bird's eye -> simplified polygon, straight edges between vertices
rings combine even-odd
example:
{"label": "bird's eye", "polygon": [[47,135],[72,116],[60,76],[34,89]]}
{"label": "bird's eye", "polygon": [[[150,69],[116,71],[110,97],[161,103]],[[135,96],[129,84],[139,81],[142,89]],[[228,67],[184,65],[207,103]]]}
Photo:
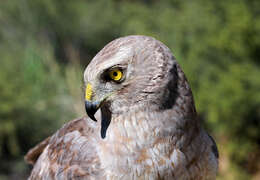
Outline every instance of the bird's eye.
{"label": "bird's eye", "polygon": [[109,78],[115,81],[120,81],[121,80],[123,76],[123,72],[119,69],[113,69],[108,72]]}

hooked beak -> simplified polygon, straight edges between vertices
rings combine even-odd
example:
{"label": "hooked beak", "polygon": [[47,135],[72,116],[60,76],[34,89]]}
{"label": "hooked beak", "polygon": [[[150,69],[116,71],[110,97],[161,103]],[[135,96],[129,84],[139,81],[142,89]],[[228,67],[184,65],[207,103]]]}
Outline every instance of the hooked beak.
{"label": "hooked beak", "polygon": [[86,87],[85,96],[85,108],[88,115],[92,120],[97,121],[94,115],[95,115],[95,114],[99,108],[100,106],[100,102],[94,102],[90,101],[92,100],[93,91],[92,93],[92,87],[90,83],[88,83]]}
{"label": "hooked beak", "polygon": [[[92,87],[90,83],[88,83],[86,87],[85,98],[85,107],[87,114],[93,121],[97,121],[94,115],[97,111],[102,105],[104,101],[105,98],[101,99],[103,100],[96,101],[92,101]],[[103,112],[101,108],[101,137],[104,139],[106,136],[106,132],[109,125],[110,124],[111,116],[110,112],[104,108],[103,107]]]}
{"label": "hooked beak", "polygon": [[97,121],[94,115],[95,115],[95,114],[99,108],[100,107],[100,103],[98,102],[93,102],[86,100],[85,101],[85,107],[87,114],[93,121]]}

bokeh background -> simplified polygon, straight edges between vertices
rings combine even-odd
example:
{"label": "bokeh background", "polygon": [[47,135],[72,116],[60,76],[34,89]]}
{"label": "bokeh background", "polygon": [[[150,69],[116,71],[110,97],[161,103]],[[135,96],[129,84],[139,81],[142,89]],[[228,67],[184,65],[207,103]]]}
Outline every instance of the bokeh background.
{"label": "bokeh background", "polygon": [[54,132],[66,122],[74,118],[85,115],[83,102],[82,79],[83,70],[96,53],[106,44],[117,37],[133,34],[150,35],[165,43],[173,52],[184,70],[192,88],[199,116],[205,127],[213,136],[216,140],[220,151],[220,169],[218,179],[233,180],[260,179],[260,53],[260,0],[196,0],[102,0],[18,0],[6,1],[1,0],[0,5],[0,180],[11,179],[26,179],[31,167],[24,162],[23,157],[30,148]]}

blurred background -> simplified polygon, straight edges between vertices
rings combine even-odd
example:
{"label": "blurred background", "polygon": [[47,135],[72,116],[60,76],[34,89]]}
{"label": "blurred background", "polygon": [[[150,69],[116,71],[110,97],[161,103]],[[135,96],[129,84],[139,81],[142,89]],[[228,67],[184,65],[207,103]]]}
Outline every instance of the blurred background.
{"label": "blurred background", "polygon": [[30,171],[30,166],[25,164],[23,157],[28,150],[46,137],[52,134],[64,124],[74,118],[85,115],[83,101],[82,81],[83,70],[96,53],[106,44],[117,37],[133,34],[137,34],[153,36],[163,42],[171,49],[181,65],[192,87],[199,116],[205,127],[215,138],[220,152],[220,169],[218,179],[231,180],[260,179],[260,11],[260,0],[254,0],[219,0],[163,0],[79,0],[75,1],[61,0],[13,0],[0,2],[0,180],[11,179],[26,179]]}

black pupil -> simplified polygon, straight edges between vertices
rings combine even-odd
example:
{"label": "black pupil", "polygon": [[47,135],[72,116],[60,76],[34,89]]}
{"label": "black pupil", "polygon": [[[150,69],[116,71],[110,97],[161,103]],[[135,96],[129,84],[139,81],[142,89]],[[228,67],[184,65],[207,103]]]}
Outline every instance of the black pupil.
{"label": "black pupil", "polygon": [[117,76],[119,74],[117,72],[113,72],[113,76]]}

